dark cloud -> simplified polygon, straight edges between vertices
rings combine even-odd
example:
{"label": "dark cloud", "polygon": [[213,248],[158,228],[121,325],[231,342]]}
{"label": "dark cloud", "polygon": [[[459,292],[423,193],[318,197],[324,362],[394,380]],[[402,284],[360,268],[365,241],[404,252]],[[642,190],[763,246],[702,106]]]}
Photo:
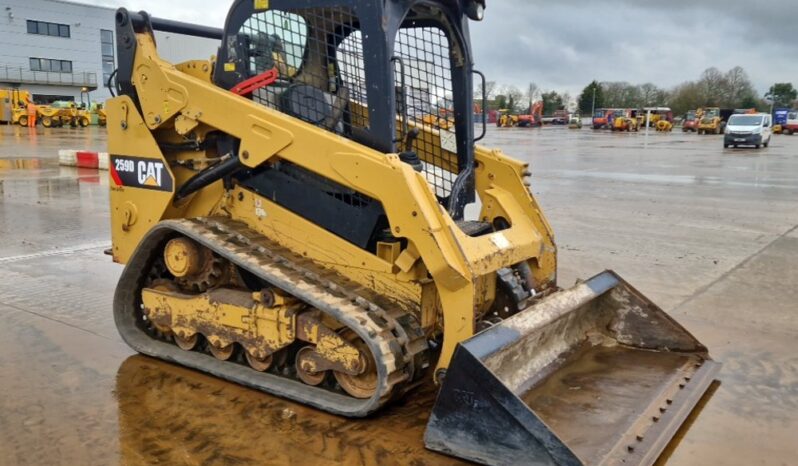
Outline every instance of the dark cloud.
{"label": "dark cloud", "polygon": [[[748,0],[669,0],[665,1],[633,0],[592,1],[588,0],[487,0],[486,20],[471,27],[477,65],[492,80],[524,87],[534,81],[542,88],[568,91],[575,95],[592,79],[638,83],[651,82],[666,88],[698,77],[702,71],[713,66],[725,71],[739,64],[745,68],[758,91],[762,93],[774,82],[789,81],[798,85],[798,62],[794,61],[796,44],[794,25],[798,0],[767,2]],[[222,27],[230,2],[213,0],[94,0],[89,3],[117,6],[121,4],[135,10],[145,9],[156,16]]]}
{"label": "dark cloud", "polygon": [[493,80],[523,86],[532,80],[545,89],[561,89],[576,93],[592,79],[607,81],[651,82],[666,87],[697,78],[704,69],[714,66],[724,71],[736,65],[743,65],[760,93],[775,81],[798,81],[798,64],[790,58],[795,57],[794,16],[778,8],[769,8],[770,2],[730,0],[706,2],[679,0],[664,2],[620,0],[602,2],[570,0],[550,1],[494,0],[488,2],[485,20],[472,26],[476,64]]}

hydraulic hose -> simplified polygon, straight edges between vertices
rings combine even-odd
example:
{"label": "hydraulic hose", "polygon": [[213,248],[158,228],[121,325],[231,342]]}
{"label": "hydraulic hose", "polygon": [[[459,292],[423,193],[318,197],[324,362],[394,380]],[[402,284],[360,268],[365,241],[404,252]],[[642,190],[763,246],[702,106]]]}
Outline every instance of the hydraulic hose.
{"label": "hydraulic hose", "polygon": [[197,191],[233,173],[242,167],[238,158],[229,154],[222,157],[221,161],[199,172],[180,187],[175,196],[175,202],[179,202]]}

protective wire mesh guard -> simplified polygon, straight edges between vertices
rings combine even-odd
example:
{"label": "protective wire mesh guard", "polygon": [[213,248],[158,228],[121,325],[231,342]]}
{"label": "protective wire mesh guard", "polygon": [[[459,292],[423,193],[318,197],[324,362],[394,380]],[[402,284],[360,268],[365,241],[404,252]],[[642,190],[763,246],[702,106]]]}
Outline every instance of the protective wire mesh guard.
{"label": "protective wire mesh guard", "polygon": [[338,47],[336,53],[339,75],[343,85],[350,91],[350,110],[354,126],[368,128],[368,104],[366,84],[362,31],[356,30],[350,33],[341,43]]}
{"label": "protective wire mesh guard", "polygon": [[[447,135],[453,136],[448,140],[454,140],[455,125],[452,99],[453,97],[448,38],[439,27],[408,27],[400,30],[395,43],[394,54],[402,60],[396,68],[395,82],[399,85],[402,81],[400,73],[404,71],[405,94],[407,113],[411,126],[426,126],[434,131],[421,131],[416,142],[416,151],[420,157],[433,163],[425,163],[425,172],[428,182],[433,185],[439,198],[449,197],[456,174],[441,167],[447,167],[448,159],[442,156],[442,142]],[[448,147],[452,150],[456,153],[456,147]],[[401,112],[401,102],[398,110]]]}
{"label": "protective wire mesh guard", "polygon": [[[251,77],[276,68],[279,74],[278,82],[254,92],[252,100],[350,138],[355,128],[369,129],[369,119],[362,32],[357,29],[357,20],[349,9],[337,7],[294,10],[290,12],[272,10],[257,13],[244,22],[238,37],[247,44]],[[403,27],[396,38],[394,54],[398,59],[394,63],[397,118],[395,122],[398,129],[396,150],[403,151],[403,119],[406,114],[408,127],[428,128],[416,138],[415,149],[420,157],[432,163],[425,163],[425,175],[441,200],[449,196],[456,174],[457,167],[449,166],[450,154],[442,155],[442,140],[448,141],[443,146],[456,154],[452,105],[452,84],[448,38],[439,27]],[[391,96],[372,96],[371,105],[384,105]]]}
{"label": "protective wire mesh guard", "polygon": [[250,76],[255,76],[276,67],[279,74],[277,82],[254,93],[253,100],[262,104],[338,133],[347,135],[351,133],[351,112],[346,112],[351,93],[337,76],[335,57],[335,47],[347,37],[352,30],[355,19],[347,8],[316,8],[298,10],[291,12],[271,10],[254,14],[243,25],[239,33],[248,43]]}

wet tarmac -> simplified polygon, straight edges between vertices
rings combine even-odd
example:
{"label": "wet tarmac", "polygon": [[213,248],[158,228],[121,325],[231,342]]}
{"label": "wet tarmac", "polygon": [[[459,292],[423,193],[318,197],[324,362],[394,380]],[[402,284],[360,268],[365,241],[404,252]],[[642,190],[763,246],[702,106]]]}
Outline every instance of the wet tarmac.
{"label": "wet tarmac", "polygon": [[[348,421],[133,353],[116,334],[111,314],[112,291],[122,269],[101,252],[110,245],[106,173],[57,166],[58,148],[104,150],[106,138],[100,129],[38,129],[34,136],[25,128],[0,126],[0,394],[0,465],[155,464],[453,464],[457,461],[423,450],[422,434],[435,391],[424,388],[375,419]],[[798,137],[776,136],[769,150],[723,150],[720,137],[687,134],[617,134],[560,128],[500,130],[491,128],[486,143],[532,163],[534,190],[556,232],[560,253],[560,283],[565,286],[610,267],[686,326],[724,364],[717,384],[659,461],[659,465],[795,465],[798,440],[798,198]]]}

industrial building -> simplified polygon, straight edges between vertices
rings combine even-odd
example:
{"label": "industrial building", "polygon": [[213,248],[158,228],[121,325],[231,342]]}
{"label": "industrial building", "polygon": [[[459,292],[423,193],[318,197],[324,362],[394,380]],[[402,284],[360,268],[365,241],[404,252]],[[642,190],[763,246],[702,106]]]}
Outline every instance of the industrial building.
{"label": "industrial building", "polygon": [[[58,100],[81,100],[81,92],[84,88],[92,101],[104,100],[110,96],[106,83],[116,67],[114,8],[57,0],[8,0],[0,4],[0,68],[0,88],[23,88],[29,90],[37,103],[47,103]],[[218,41],[158,32],[156,36],[160,51],[165,58],[173,62],[210,57],[216,53]]]}

